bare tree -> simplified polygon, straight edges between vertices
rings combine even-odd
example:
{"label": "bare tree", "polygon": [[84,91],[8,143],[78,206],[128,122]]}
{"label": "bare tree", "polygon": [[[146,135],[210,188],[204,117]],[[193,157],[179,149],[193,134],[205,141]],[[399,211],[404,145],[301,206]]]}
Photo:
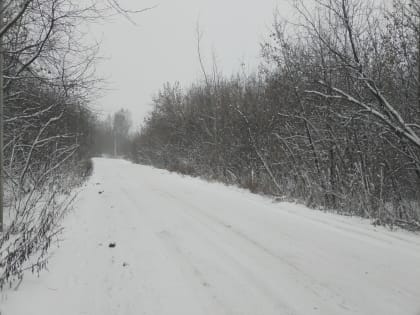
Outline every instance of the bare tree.
{"label": "bare tree", "polygon": [[92,1],[83,7],[79,1],[47,0],[1,0],[4,24],[0,29],[4,66],[1,73],[4,82],[1,89],[4,94],[4,131],[0,134],[4,139],[2,169],[4,176],[5,200],[0,200],[6,207],[5,217],[7,222],[0,236],[0,287],[22,277],[24,271],[28,269],[36,272],[46,267],[48,249],[61,230],[60,219],[71,204],[73,197],[71,189],[80,183],[91,169],[90,162],[80,162],[88,157],[94,118],[87,105],[98,81],[94,73],[98,45],[84,46],[79,28],[84,24],[114,14],[123,14],[127,16],[133,12],[122,9],[115,1]]}
{"label": "bare tree", "polygon": [[416,229],[420,228],[420,163],[418,97],[419,93],[418,66],[419,19],[417,2],[397,0],[392,7],[377,7],[366,1],[356,0],[316,0],[316,8],[307,9],[302,1],[295,1],[300,20],[294,24],[276,20],[270,39],[263,46],[264,63],[257,75],[240,75],[227,79],[220,76],[214,81],[206,72],[203,81],[183,90],[177,85],[164,87],[154,101],[154,108],[134,142],[137,149],[138,160],[171,170],[237,184],[255,191],[305,202],[310,206],[371,218],[376,223],[402,226]]}
{"label": "bare tree", "polygon": [[131,119],[131,115],[128,110],[122,109],[114,114],[113,119],[113,126],[114,156],[117,156],[123,152],[127,152],[128,146],[128,141],[129,133],[132,123]]}

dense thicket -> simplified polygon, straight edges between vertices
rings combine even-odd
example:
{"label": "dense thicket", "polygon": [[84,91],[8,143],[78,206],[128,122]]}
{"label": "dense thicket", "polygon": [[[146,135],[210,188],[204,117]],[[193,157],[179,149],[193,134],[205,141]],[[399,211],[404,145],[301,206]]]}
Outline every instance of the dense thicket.
{"label": "dense thicket", "polygon": [[93,2],[85,8],[79,1],[45,0],[9,0],[1,2],[0,10],[4,18],[0,28],[2,55],[4,62],[2,70],[4,99],[4,131],[1,135],[4,141],[3,152],[4,197],[1,201],[4,207],[3,231],[0,231],[0,289],[7,283],[22,277],[23,273],[27,269],[38,272],[46,266],[48,258],[47,252],[61,230],[60,220],[73,200],[72,188],[81,183],[91,170],[89,159],[92,151],[93,129],[96,119],[87,106],[95,82],[92,65],[95,59],[96,47],[84,47],[81,29],[75,28],[86,21],[100,17],[106,9]]}
{"label": "dense thicket", "polygon": [[420,4],[415,1],[395,1],[392,8],[377,8],[365,1],[349,0],[318,0],[316,8],[307,9],[300,2],[295,6],[300,17],[299,22],[292,25],[277,20],[269,41],[263,45],[264,62],[259,73],[247,76],[241,75],[227,79],[219,76],[183,90],[177,85],[166,85],[154,100],[154,108],[134,142],[137,161],[188,174],[197,175],[239,185],[255,191],[302,201],[311,206],[372,218],[378,223],[420,228],[420,101],[419,78],[419,38]]}

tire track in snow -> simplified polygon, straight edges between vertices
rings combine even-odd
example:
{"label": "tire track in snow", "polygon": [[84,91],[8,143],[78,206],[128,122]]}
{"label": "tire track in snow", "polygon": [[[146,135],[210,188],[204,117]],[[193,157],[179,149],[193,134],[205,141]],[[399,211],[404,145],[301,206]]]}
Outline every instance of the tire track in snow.
{"label": "tire track in snow", "polygon": [[[259,257],[263,255],[269,256],[278,262],[288,269],[286,274],[295,280],[301,288],[312,291],[312,293],[331,305],[331,299],[338,299],[342,301],[338,305],[343,309],[352,313],[356,311],[345,301],[345,297],[330,288],[318,282],[312,277],[297,267],[295,262],[290,261],[285,257],[281,256],[254,239],[245,233],[224,222],[218,218],[210,215],[206,212],[201,207],[179,198],[166,191],[160,191],[159,193],[167,196],[187,206],[181,209],[186,212],[197,222],[201,223],[202,227],[210,231],[211,233],[220,235],[220,231],[214,228],[211,222],[224,228],[224,231],[228,234],[234,234],[240,241],[252,246],[259,252]],[[254,283],[260,287],[263,285],[266,289],[264,291],[269,291],[267,284],[262,282],[258,277],[250,276],[249,269],[245,266],[240,261],[230,254],[235,248],[234,244],[230,244],[229,250],[224,250],[224,256],[229,257],[249,275],[249,279],[254,280]],[[228,241],[233,237],[220,237],[218,244],[221,244],[222,239]],[[289,308],[286,314],[297,314],[297,312]],[[279,298],[272,294],[272,298]],[[285,312],[286,308],[281,311]],[[318,305],[317,309],[321,308]]]}
{"label": "tire track in snow", "polygon": [[[225,265],[230,259],[230,264],[236,266],[232,269],[240,270],[246,282],[248,287],[259,288],[257,293],[263,293],[267,304],[274,304],[275,314],[307,314],[308,311],[327,310],[331,311],[337,308],[331,300],[340,300],[338,307],[341,313],[346,312],[352,313],[356,311],[350,307],[342,295],[312,278],[284,257],[280,256],[242,232],[235,229],[230,225],[217,218],[204,213],[198,206],[175,196],[166,191],[157,189],[148,183],[148,189],[152,189],[157,196],[155,201],[158,205],[162,200],[169,199],[172,205],[171,210],[176,210],[176,214],[171,213],[174,219],[183,217],[191,222],[186,226],[194,227],[195,234],[190,236],[201,240],[204,246],[220,252],[219,256]],[[268,256],[272,260],[271,264],[278,273],[280,269],[282,275],[289,282],[296,283],[292,288],[280,285],[282,278],[276,284],[264,275],[263,271],[251,257],[257,257],[262,260],[266,260]],[[303,313],[298,312],[285,302],[279,293],[283,291],[285,297],[291,291],[296,291],[295,296],[312,291],[312,307],[305,307]],[[139,204],[138,196],[124,189],[127,198],[131,200],[133,204]],[[239,241],[245,251],[239,252],[236,247]],[[161,212],[160,217],[170,215],[169,212]],[[255,247],[250,255],[247,251],[250,246]],[[177,235],[175,230],[171,235]],[[170,241],[174,247],[175,241]],[[178,243],[178,257],[180,251]],[[193,268],[198,269],[199,265]],[[233,236],[235,240],[231,241]],[[248,260],[247,264],[243,263]],[[166,235],[169,233],[164,231]]]}

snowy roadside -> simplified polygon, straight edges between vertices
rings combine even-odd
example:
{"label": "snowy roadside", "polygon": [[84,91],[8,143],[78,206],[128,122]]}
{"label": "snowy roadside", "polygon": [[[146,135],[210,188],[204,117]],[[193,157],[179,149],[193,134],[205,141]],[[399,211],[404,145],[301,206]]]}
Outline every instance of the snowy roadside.
{"label": "snowy roadside", "polygon": [[47,268],[50,256],[50,249],[56,247],[62,231],[62,222],[64,217],[68,212],[81,189],[80,185],[83,183],[83,178],[78,176],[76,172],[51,177],[48,181],[35,183],[29,181],[24,184],[20,185],[15,182],[9,182],[5,187],[5,207],[3,227],[3,231],[0,235],[0,291],[7,287],[17,289],[21,283],[24,275],[28,273],[37,274]]}

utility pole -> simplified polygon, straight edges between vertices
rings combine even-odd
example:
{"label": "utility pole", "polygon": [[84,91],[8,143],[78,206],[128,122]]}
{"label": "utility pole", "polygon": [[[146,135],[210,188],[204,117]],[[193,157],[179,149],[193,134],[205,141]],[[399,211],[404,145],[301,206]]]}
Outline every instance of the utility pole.
{"label": "utility pole", "polygon": [[[0,233],[3,232],[3,226],[4,222],[3,221],[4,199],[3,176],[3,148],[4,126],[3,128],[4,120],[3,101],[4,97],[3,92],[3,51],[2,38],[0,35]],[[2,29],[3,23],[3,0],[0,0],[0,29]]]}

